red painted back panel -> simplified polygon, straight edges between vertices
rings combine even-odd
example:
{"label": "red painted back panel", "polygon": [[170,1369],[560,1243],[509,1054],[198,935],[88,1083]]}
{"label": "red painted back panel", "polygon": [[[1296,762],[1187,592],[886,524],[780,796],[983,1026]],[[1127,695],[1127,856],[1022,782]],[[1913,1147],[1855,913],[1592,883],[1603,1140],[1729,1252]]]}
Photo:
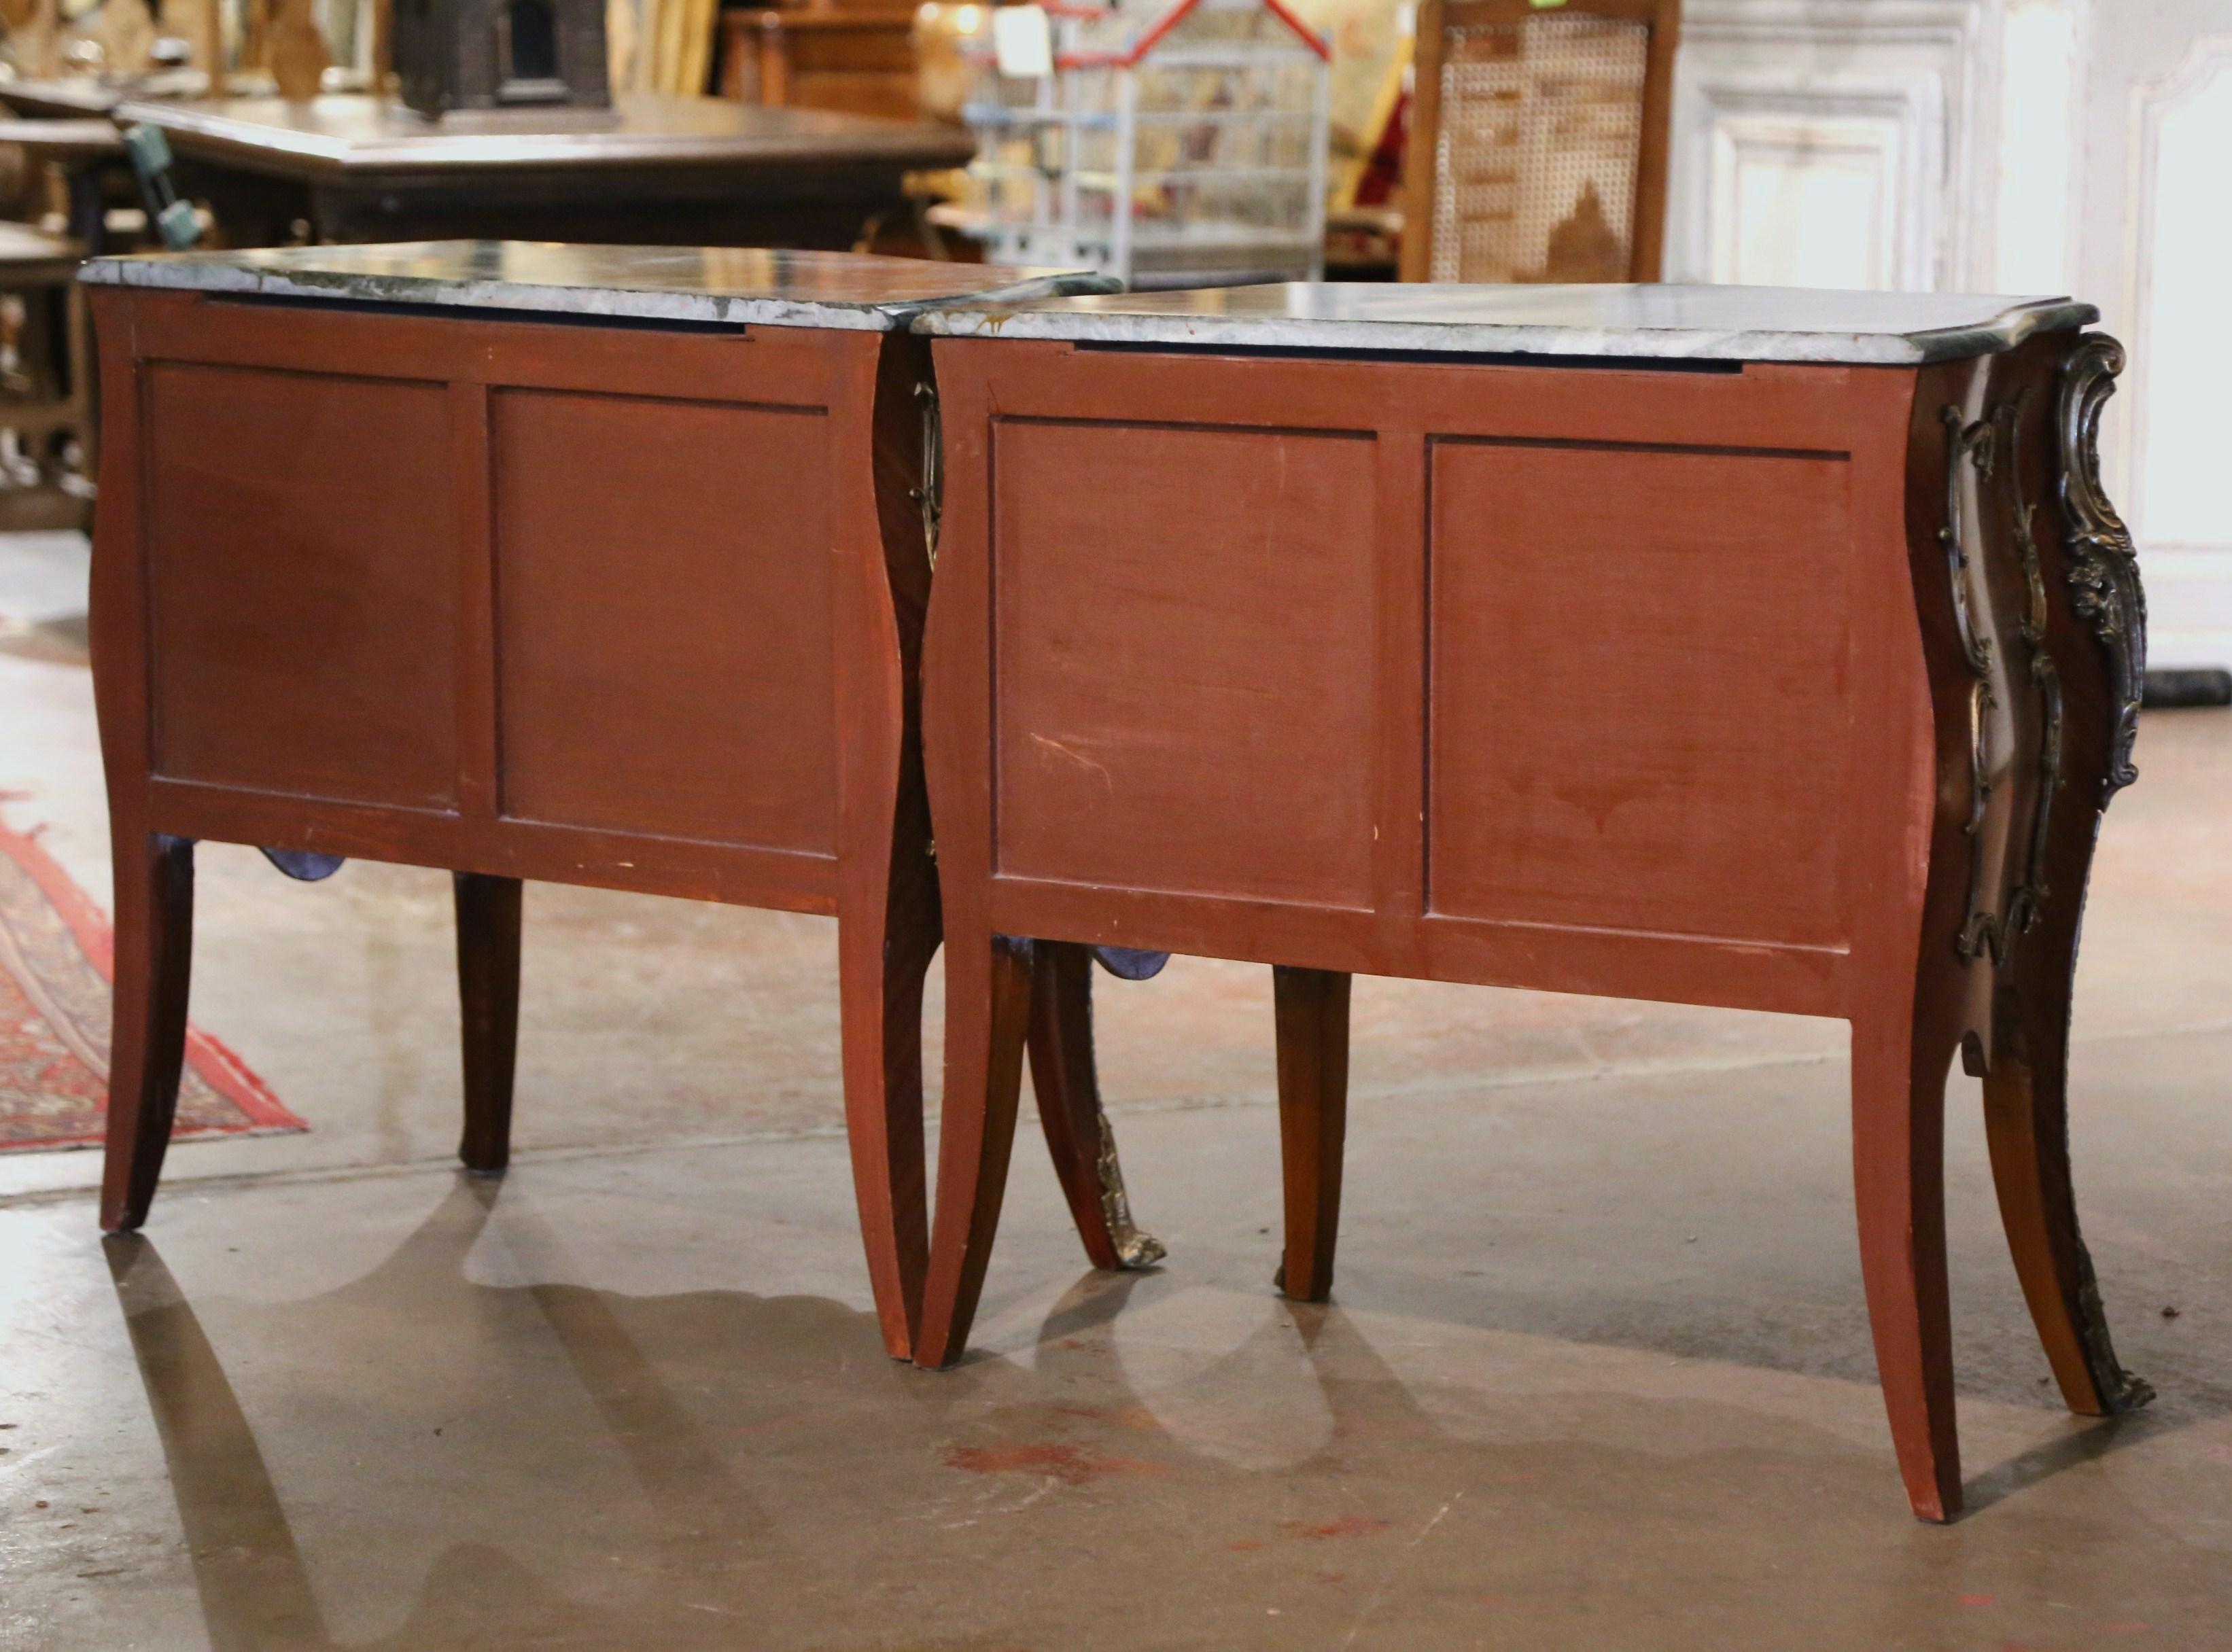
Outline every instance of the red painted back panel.
{"label": "red painted back panel", "polygon": [[441,808],[455,806],[457,765],[455,658],[457,543],[447,480],[451,450],[446,389],[437,384],[156,362],[147,371],[149,572],[154,699],[152,770],[165,777],[361,802]]}
{"label": "red painted back panel", "polygon": [[1852,551],[1847,464],[1837,457],[1468,442],[1437,443],[1432,466],[1428,902],[1437,914],[1826,945],[1844,938],[1839,864],[1850,738],[1846,567]]}
{"label": "red painted back panel", "polygon": [[832,646],[828,418],[815,411],[509,389],[491,398],[503,812],[513,818],[826,853],[834,851],[836,804]]}
{"label": "red painted back panel", "polygon": [[998,869],[1005,874],[1361,908],[1371,902],[1374,481],[1372,443],[1336,433],[1007,421],[997,427],[993,459],[993,583],[1001,636],[995,694]]}

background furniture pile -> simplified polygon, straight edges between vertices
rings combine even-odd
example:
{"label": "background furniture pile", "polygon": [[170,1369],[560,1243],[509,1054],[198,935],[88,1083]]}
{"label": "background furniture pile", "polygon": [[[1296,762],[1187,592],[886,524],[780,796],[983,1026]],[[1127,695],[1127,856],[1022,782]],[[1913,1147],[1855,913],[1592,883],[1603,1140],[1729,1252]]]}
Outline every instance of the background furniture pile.
{"label": "background furniture pile", "polygon": [[1665,207],[1672,73],[1678,29],[1679,0],[1578,0],[1546,10],[1524,0],[1426,0],[1418,15],[1416,92],[1405,160],[1401,275],[1410,281],[1601,282],[1658,280]]}
{"label": "background furniture pile", "polygon": [[995,12],[989,27],[959,37],[956,46],[969,77],[962,113],[976,139],[967,193],[940,221],[984,243],[990,256],[1007,262],[1073,263],[1100,269],[1134,287],[1313,277],[1322,272],[1330,47],[1275,0],[1118,0],[1109,7],[1063,7],[1035,41],[1016,45]]}

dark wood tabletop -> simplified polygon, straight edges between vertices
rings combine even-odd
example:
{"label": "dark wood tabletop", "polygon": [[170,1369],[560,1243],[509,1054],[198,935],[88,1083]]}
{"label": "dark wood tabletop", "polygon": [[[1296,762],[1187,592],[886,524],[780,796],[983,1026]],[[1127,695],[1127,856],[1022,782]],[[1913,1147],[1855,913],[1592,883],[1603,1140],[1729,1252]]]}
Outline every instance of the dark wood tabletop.
{"label": "dark wood tabletop", "polygon": [[35,152],[39,158],[68,163],[123,154],[121,135],[110,120],[89,118],[54,118],[50,119],[0,119],[0,143],[16,144]]}
{"label": "dark wood tabletop", "polygon": [[610,111],[555,110],[480,120],[457,115],[431,121],[392,101],[360,94],[331,94],[299,103],[272,97],[231,98],[211,101],[126,100],[114,108],[119,122],[144,122],[163,128],[178,153],[314,184],[416,175],[458,179],[554,172],[603,172],[705,168],[730,172],[853,164],[931,170],[963,165],[974,151],[968,134],[954,127],[697,97],[624,93]]}
{"label": "dark wood tabletop", "polygon": [[[120,103],[130,100],[200,99],[207,94],[207,75],[196,69],[168,69],[128,77],[70,75],[0,79],[0,102],[20,114],[35,119],[107,118]],[[226,76],[227,89],[236,95],[272,93],[275,85],[268,75],[237,75]]]}
{"label": "dark wood tabletop", "polygon": [[0,100],[16,114],[36,119],[64,119],[106,116],[131,93],[127,87],[90,75],[44,79],[30,78],[0,80]]}
{"label": "dark wood tabletop", "polygon": [[[454,113],[437,122],[364,94],[334,94],[294,103],[269,95],[198,100],[127,97],[107,112],[119,126],[146,122],[168,136],[178,191],[212,208],[222,243],[236,246],[483,238],[659,245],[775,246],[847,250],[907,209],[906,174],[964,165],[974,151],[971,139],[956,127],[698,97],[622,94],[611,109]],[[16,82],[0,93],[20,102],[27,82]]]}

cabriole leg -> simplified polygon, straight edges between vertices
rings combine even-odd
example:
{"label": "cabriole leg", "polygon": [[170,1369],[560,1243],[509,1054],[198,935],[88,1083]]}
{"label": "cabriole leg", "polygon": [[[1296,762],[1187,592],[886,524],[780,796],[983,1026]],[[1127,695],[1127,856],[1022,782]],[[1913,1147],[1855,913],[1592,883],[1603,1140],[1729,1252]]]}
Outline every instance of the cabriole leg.
{"label": "cabriole leg", "polygon": [[[2131,540],[2101,487],[2097,435],[2101,411],[2125,361],[2121,345],[2097,333],[2073,340],[2054,364],[2051,441],[2022,447],[2026,460],[2049,448],[2054,485],[2025,489],[2021,467],[2008,466],[2009,513],[2032,586],[2034,680],[2052,691],[2045,779],[2034,819],[2032,866],[2009,960],[1994,998],[1993,1047],[1983,1084],[1988,1137],[2002,1220],[2027,1301],[2067,1404],[2080,1415],[2115,1415],[2145,1403],[2152,1391],[2118,1363],[2075,1210],[2068,1147],[2067,1080],[2072,988],[2091,862],[2107,802],[2138,774],[2131,759],[2144,677],[2146,607]],[[2053,533],[2039,531],[2028,500],[2045,494],[2054,499]],[[2008,420],[2011,437],[2027,431],[2021,407]]]}
{"label": "cabriole leg", "polygon": [[1114,1140],[1098,1090],[1092,1013],[1092,954],[1089,947],[1038,940],[1032,945],[1032,977],[1028,1050],[1032,1082],[1050,1155],[1090,1262],[1103,1271],[1148,1267],[1165,1256],[1164,1246],[1133,1223]]}
{"label": "cabriole leg", "polygon": [[[885,1347],[894,1359],[911,1358],[928,1244],[923,1118],[922,1011],[926,971],[939,943],[935,887],[926,876],[892,879],[886,900],[873,917],[846,913],[840,917],[840,994],[847,1134],[864,1247]],[[918,844],[911,858],[928,865]]]}
{"label": "cabriole leg", "polygon": [[2001,1213],[2025,1297],[2063,1398],[2070,1409],[2084,1416],[2109,1416],[2133,1410],[2152,1398],[2151,1388],[2124,1370],[2115,1356],[2091,1260],[2077,1222],[2068,1148],[2066,1040],[2056,1039],[2050,1048],[2032,1052],[2045,1058],[2037,1066],[2002,1052],[1983,1082],[1988,1142]]}
{"label": "cabriole leg", "polygon": [[1962,1493],[1954,1396],[1943,1200],[1943,1122],[1945,1084],[1954,1049],[1950,1036],[1904,1014],[1853,1022],[1852,1072],[1854,1170],[1860,1255],[1878,1372],[1897,1455],[1913,1510],[1920,1519],[1942,1523],[1959,1513]]}
{"label": "cabriole leg", "polygon": [[999,1216],[1012,1150],[1030,1003],[1031,968],[1028,943],[1004,936],[946,936],[947,1046],[936,1210],[915,1358],[923,1367],[941,1368],[955,1363],[965,1349]]}
{"label": "cabriole leg", "polygon": [[114,848],[114,983],[101,1226],[110,1233],[136,1229],[144,1222],[155,1192],[174,1121],[186,1038],[193,904],[193,843],[187,838],[126,833]]}

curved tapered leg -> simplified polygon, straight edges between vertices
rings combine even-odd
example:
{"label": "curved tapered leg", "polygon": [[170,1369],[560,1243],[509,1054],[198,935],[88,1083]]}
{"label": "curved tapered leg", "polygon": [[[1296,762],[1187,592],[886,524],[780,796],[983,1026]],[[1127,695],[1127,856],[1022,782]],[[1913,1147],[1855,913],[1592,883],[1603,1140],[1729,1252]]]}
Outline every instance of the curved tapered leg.
{"label": "curved tapered leg", "polygon": [[463,1052],[464,1112],[459,1156],[466,1169],[477,1174],[498,1176],[508,1167],[517,1034],[522,884],[516,878],[460,872],[453,874]]}
{"label": "curved tapered leg", "polygon": [[2057,813],[2071,816],[2053,847],[2039,916],[2018,944],[1995,1001],[1993,1047],[1982,1082],[1987,1138],[2000,1209],[2021,1288],[2065,1403],[2080,1415],[2109,1416],[2135,1409],[2153,1397],[2151,1388],[2123,1369],[2115,1356],[2092,1266],[2078,1224],[2069,1152],[2067,1105],[2071,998],[2084,890],[2099,817],[2081,792]]}
{"label": "curved tapered leg", "polygon": [[1914,1513],[1926,1521],[1948,1521],[1961,1510],[1962,1487],[1955,1409],[1943,1200],[1943,1124],[1945,1085],[1958,1033],[1943,1015],[1917,1016],[1893,1007],[1853,1020],[1852,1067],[1854,1172],[1860,1255],[1879,1377],[1899,1465]]}
{"label": "curved tapered leg", "polygon": [[1036,941],[1032,945],[1031,1005],[1028,1043],[1032,1083],[1050,1155],[1091,1265],[1104,1270],[1149,1267],[1167,1254],[1159,1241],[1138,1228],[1132,1219],[1112,1130],[1100,1099],[1093,1032],[1091,948],[1074,943]]}
{"label": "curved tapered leg", "polygon": [[911,1357],[929,1243],[923,1121],[922,1010],[926,971],[940,942],[937,893],[925,849],[925,837],[901,839],[904,861],[889,881],[883,902],[871,911],[840,913],[840,960],[847,1134],[864,1246],[886,1350],[895,1360]]}
{"label": "curved tapered leg", "polygon": [[2077,1222],[2068,1151],[2066,1049],[2055,1052],[2044,1069],[2002,1055],[1984,1080],[1987,1135],[2000,1207],[2021,1287],[2066,1404],[2081,1416],[2110,1416],[2133,1410],[2154,1397],[2151,1387],[2121,1367],[2113,1350],[2093,1269]]}
{"label": "curved tapered leg", "polygon": [[965,1349],[998,1220],[1011,1155],[1029,1011],[1031,972],[1028,942],[979,934],[946,937],[947,1040],[935,1220],[914,1356],[918,1364],[935,1369],[953,1364]]}
{"label": "curved tapered leg", "polygon": [[861,1235],[884,1346],[895,1360],[912,1357],[928,1253],[921,1027],[925,975],[940,943],[942,900],[925,780],[920,712],[920,638],[934,555],[938,503],[934,408],[927,341],[887,334],[876,348],[872,426],[857,433],[873,457],[872,484],[850,494],[856,514],[840,536],[837,660],[839,779],[838,917],[845,1113]]}
{"label": "curved tapered leg", "polygon": [[144,1222],[156,1189],[175,1116],[186,1039],[193,903],[193,844],[188,838],[125,833],[114,849],[114,978],[106,1145],[100,1222],[106,1232],[135,1230]]}
{"label": "curved tapered leg", "polygon": [[1274,969],[1278,1085],[1285,1221],[1284,1255],[1276,1282],[1289,1299],[1316,1302],[1326,1301],[1331,1290],[1340,1200],[1346,1124],[1351,977],[1345,973],[1281,966]]}
{"label": "curved tapered leg", "polygon": [[[2049,774],[2039,797],[2020,927],[1993,1001],[1993,1046],[1983,1081],[1988,1139],[2002,1218],[2025,1296],[2066,1403],[2081,1415],[2110,1415],[2137,1409],[2153,1394],[2116,1360],[2092,1264],[2077,1224],[2067,1138],[2068,1033],[2076,954],[2092,854],[2108,802],[2138,775],[2131,760],[2144,674],[2145,602],[2130,536],[2099,485],[2098,421],[2125,357],[2116,341],[2094,334],[2071,340],[2054,360],[2052,489],[2033,481],[2028,496],[2018,470],[2005,472],[2020,546],[2036,573],[2038,607],[2047,616],[2066,597],[2070,624],[2032,628],[2041,687],[2053,688]],[[2055,508],[2044,533],[2036,532],[2027,497],[2050,494]],[[2021,409],[2009,416],[2011,435],[2022,428]]]}

